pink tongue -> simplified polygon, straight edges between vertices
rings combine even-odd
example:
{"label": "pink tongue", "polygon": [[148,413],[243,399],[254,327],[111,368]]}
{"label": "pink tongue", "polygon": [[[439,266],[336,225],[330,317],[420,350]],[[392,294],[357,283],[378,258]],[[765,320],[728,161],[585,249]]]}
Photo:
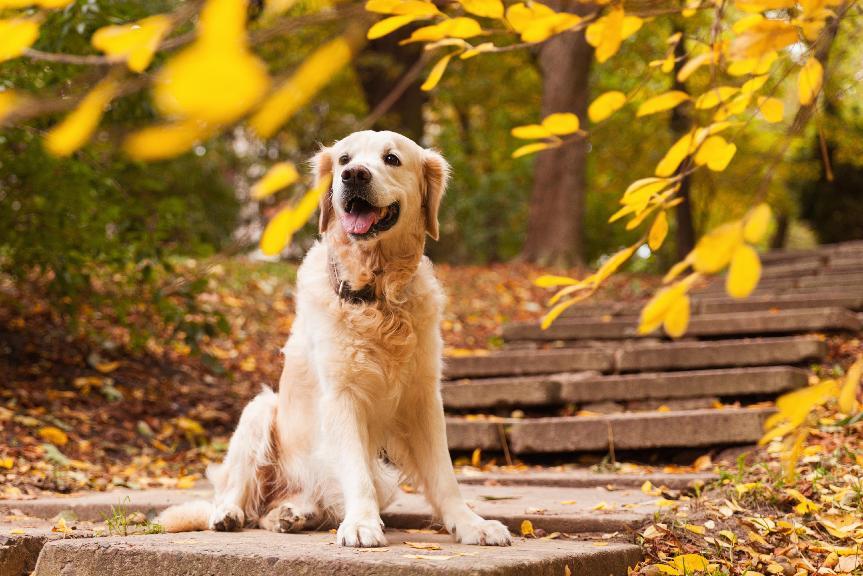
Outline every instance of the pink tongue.
{"label": "pink tongue", "polygon": [[377,212],[371,211],[357,214],[351,213],[347,213],[343,214],[341,220],[343,228],[346,232],[353,234],[366,234],[377,221]]}

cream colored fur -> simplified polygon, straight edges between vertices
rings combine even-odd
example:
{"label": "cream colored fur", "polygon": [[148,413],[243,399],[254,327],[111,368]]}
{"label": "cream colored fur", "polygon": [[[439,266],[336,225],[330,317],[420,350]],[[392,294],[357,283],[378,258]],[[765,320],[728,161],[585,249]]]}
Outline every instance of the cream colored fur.
{"label": "cream colored fur", "polygon": [[[323,238],[310,249],[297,275],[297,318],[283,351],[285,363],[277,394],[266,388],[244,410],[224,462],[208,471],[215,490],[214,502],[169,509],[158,519],[168,531],[203,529],[231,530],[253,525],[284,532],[313,528],[338,521],[337,544],[348,546],[382,546],[386,544],[380,513],[397,493],[399,479],[419,485],[438,516],[458,541],[471,544],[510,545],[510,533],[500,522],[484,520],[467,507],[460,494],[447,449],[444,414],[439,389],[442,349],[439,323],[445,296],[423,251],[426,234],[438,238],[438,207],[447,182],[449,167],[441,156],[393,132],[358,131],[321,152],[312,160],[318,178],[332,174],[332,191],[322,200],[320,226]],[[371,174],[371,198],[375,207],[400,202],[400,217],[392,228],[362,241],[348,235],[340,224],[346,191],[340,176],[342,170],[363,165]],[[373,281],[378,300],[370,305],[342,302],[332,289],[327,253],[333,254],[341,277],[357,289]],[[393,166],[383,162],[386,154],[396,154],[402,165]]]}

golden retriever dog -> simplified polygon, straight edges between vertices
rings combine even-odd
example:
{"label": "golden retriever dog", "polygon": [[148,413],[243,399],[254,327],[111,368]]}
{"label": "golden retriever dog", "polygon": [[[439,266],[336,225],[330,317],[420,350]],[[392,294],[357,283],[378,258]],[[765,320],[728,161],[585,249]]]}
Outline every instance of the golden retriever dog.
{"label": "golden retriever dog", "polygon": [[331,189],[321,200],[319,227],[322,238],[309,251],[297,273],[297,317],[284,351],[284,367],[277,394],[266,388],[245,407],[223,463],[207,471],[215,490],[214,501],[192,503],[165,510],[158,520],[168,532],[207,529],[229,531],[255,525],[278,532],[294,532],[338,521],[337,544],[354,547],[374,547],[387,545],[380,513],[393,499],[403,479],[421,487],[435,513],[458,542],[483,545],[510,545],[512,536],[501,522],[482,519],[465,504],[454,474],[447,445],[444,413],[439,389],[443,348],[439,325],[445,296],[424,253],[425,236],[439,238],[438,210],[449,176],[449,166],[438,153],[422,148],[408,138],[393,132],[361,131],[320,150],[312,162],[317,180],[332,177]]}

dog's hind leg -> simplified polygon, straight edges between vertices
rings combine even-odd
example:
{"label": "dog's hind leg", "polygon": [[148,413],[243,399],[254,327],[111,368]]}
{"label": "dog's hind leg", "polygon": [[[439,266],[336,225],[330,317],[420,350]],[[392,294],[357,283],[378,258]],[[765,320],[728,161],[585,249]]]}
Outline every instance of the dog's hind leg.
{"label": "dog's hind leg", "polygon": [[277,504],[265,515],[260,518],[259,523],[261,528],[272,531],[286,533],[299,532],[305,529],[314,529],[322,520],[322,515],[320,509],[315,503],[303,502],[304,498],[300,493],[293,498],[287,499]]}
{"label": "dog's hind leg", "polygon": [[219,531],[232,531],[241,529],[245,524],[256,521],[265,504],[266,491],[264,471],[273,467],[274,456],[273,429],[278,398],[271,389],[265,388],[244,408],[237,427],[231,438],[225,461],[208,469],[208,476],[214,485],[214,507],[209,522],[209,528]]}

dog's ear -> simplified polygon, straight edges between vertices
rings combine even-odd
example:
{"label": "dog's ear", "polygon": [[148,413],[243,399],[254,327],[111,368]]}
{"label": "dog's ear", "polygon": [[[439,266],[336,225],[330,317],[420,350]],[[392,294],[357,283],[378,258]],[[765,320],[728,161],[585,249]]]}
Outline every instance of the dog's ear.
{"label": "dog's ear", "polygon": [[[322,147],[316,155],[312,158],[310,162],[312,166],[316,185],[325,177],[331,175],[333,167],[333,161],[330,147]],[[319,228],[319,233],[323,234],[326,230],[333,215],[332,196],[332,184],[329,189],[321,194],[320,205]]]}
{"label": "dog's ear", "polygon": [[450,174],[450,166],[440,154],[432,150],[425,150],[423,154],[423,175],[425,187],[423,198],[423,208],[426,226],[426,231],[433,240],[439,240],[439,223],[438,216],[440,204],[446,189]]}

